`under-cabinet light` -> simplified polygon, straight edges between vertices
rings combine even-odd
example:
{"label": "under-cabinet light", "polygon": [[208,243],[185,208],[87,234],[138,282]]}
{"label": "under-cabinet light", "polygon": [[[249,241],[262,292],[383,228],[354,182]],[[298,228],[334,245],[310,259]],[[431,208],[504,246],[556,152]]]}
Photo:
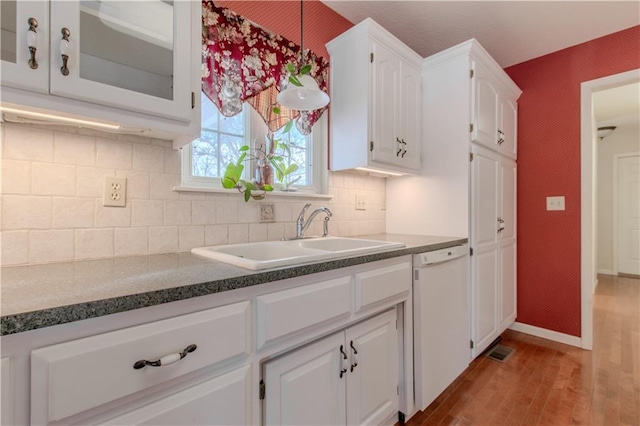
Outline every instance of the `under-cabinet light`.
{"label": "under-cabinet light", "polygon": [[374,174],[390,176],[397,177],[405,175],[402,173],[384,171],[362,167],[357,167],[356,170],[362,171]]}
{"label": "under-cabinet light", "polygon": [[79,126],[105,129],[112,130],[118,130],[121,128],[120,124],[102,121],[86,120],[58,115],[8,107],[4,106],[0,106],[0,111],[4,113],[13,114],[19,117],[38,119],[50,121],[55,121],[78,125]]}

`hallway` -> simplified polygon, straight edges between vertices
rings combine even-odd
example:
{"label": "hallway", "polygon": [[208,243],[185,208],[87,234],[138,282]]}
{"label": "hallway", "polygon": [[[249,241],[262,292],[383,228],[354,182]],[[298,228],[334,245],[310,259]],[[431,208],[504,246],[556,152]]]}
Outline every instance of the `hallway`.
{"label": "hallway", "polygon": [[599,282],[594,298],[594,351],[588,351],[509,330],[504,333],[502,344],[517,350],[504,364],[481,356],[474,360],[468,368],[425,410],[416,414],[407,425],[571,425],[640,425],[640,279],[599,274]]}

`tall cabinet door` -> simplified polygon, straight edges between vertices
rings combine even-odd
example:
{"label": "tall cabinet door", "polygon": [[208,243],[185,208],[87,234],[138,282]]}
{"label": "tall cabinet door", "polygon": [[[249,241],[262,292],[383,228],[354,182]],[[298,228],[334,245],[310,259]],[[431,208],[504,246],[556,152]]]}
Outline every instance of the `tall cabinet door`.
{"label": "tall cabinet door", "polygon": [[401,95],[402,95],[400,120],[402,120],[401,126],[402,132],[399,158],[401,162],[405,167],[413,169],[419,169],[421,165],[421,144],[422,146],[421,127],[422,119],[421,114],[422,110],[421,105],[421,82],[419,70],[407,64],[403,64],[402,71],[402,86]]}
{"label": "tall cabinet door", "polygon": [[503,96],[500,102],[500,122],[499,135],[502,139],[502,142],[499,146],[499,152],[512,159],[516,159],[517,153],[517,104]]}
{"label": "tall cabinet door", "polygon": [[191,2],[107,1],[78,1],[50,0],[50,36],[51,48],[50,93],[56,95],[183,121],[189,122],[191,113],[191,70],[190,57],[191,35]]}
{"label": "tall cabinet door", "polygon": [[265,423],[269,425],[300,425],[304,424],[331,425],[345,424],[346,415],[346,374],[340,371],[347,368],[347,361],[344,357],[347,353],[344,343],[344,333],[340,332],[269,362],[264,364],[264,375],[266,386],[264,417]]}
{"label": "tall cabinet door", "polygon": [[350,362],[347,385],[347,424],[351,425],[372,424],[380,424],[398,411],[398,338],[396,326],[397,315],[395,309],[356,325],[346,330],[346,342],[349,352]]}
{"label": "tall cabinet door", "polygon": [[505,330],[515,321],[517,301],[516,286],[517,271],[516,264],[516,232],[517,228],[516,217],[516,184],[517,170],[515,161],[502,157],[500,157],[500,183],[501,189],[500,208],[502,223],[500,234],[500,292],[501,296],[500,317],[500,329]]}
{"label": "tall cabinet door", "polygon": [[379,43],[372,43],[373,60],[372,64],[372,89],[371,116],[371,140],[375,143],[371,155],[371,160],[391,164],[401,164],[397,155],[398,143],[399,116],[397,112],[400,107],[401,61],[394,52]]}
{"label": "tall cabinet door", "polygon": [[473,252],[471,259],[472,305],[472,339],[474,343],[472,350],[472,357],[478,356],[497,336],[498,322],[499,236],[498,232],[499,204],[500,197],[499,188],[500,162],[498,154],[482,147],[472,144],[473,161],[471,161],[471,245]]}
{"label": "tall cabinet door", "polygon": [[473,60],[472,65],[473,78],[472,79],[472,123],[471,140],[493,149],[497,149],[498,133],[498,117],[499,112],[498,108],[498,91],[494,84],[495,79],[483,65],[479,62]]}
{"label": "tall cabinet door", "polygon": [[2,86],[13,87],[47,94],[49,85],[48,77],[49,67],[49,44],[48,26],[49,22],[48,1],[31,1],[1,0],[0,4],[1,32],[1,63],[2,71],[1,76]]}

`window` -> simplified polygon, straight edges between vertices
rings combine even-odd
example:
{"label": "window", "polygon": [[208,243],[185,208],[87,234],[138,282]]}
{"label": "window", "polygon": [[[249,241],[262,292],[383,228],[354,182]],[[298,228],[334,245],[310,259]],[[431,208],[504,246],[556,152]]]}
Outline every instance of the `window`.
{"label": "window", "polygon": [[[237,161],[240,146],[247,145],[253,148],[258,148],[265,143],[265,137],[267,133],[267,126],[253,109],[245,103],[243,112],[233,117],[226,117],[219,113],[216,106],[205,95],[201,94],[202,113],[201,136],[183,148],[182,159],[182,188],[222,189],[220,178],[224,173],[227,163]],[[326,164],[326,121],[322,117],[316,124],[311,135],[302,135],[294,126],[286,133],[281,129],[273,135],[289,146],[289,151],[277,150],[284,158],[298,164],[298,169],[290,177],[296,181],[293,185],[299,192],[322,194],[326,192],[326,177],[325,168],[321,165]],[[248,161],[245,164],[245,180],[250,178],[255,166]],[[274,194],[279,193],[280,183],[275,180],[274,185]]]}

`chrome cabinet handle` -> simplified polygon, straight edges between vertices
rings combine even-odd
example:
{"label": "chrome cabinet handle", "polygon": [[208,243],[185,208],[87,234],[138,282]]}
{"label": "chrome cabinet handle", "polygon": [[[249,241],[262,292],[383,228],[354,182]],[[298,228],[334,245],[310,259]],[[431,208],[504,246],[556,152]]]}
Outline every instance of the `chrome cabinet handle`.
{"label": "chrome cabinet handle", "polygon": [[498,223],[498,228],[497,232],[499,233],[505,229],[504,223],[506,222],[501,218],[499,218],[497,219]]}
{"label": "chrome cabinet handle", "polygon": [[61,30],[62,38],[60,44],[60,50],[63,64],[60,69],[61,73],[65,76],[69,75],[68,60],[69,60],[70,42],[69,38],[70,36],[70,30],[64,26]]}
{"label": "chrome cabinet handle", "polygon": [[396,156],[399,156],[402,150],[401,144],[402,144],[401,140],[397,137],[396,138],[396,143],[397,149]]}
{"label": "chrome cabinet handle", "polygon": [[343,368],[343,361],[347,359],[347,355],[345,351],[344,352],[344,347],[342,344],[340,347],[340,352],[342,355],[341,361],[340,364],[341,364],[340,373],[339,377],[342,378],[347,371],[347,369],[345,368]]}
{"label": "chrome cabinet handle", "polygon": [[500,130],[498,130],[498,135],[499,137],[497,142],[499,146],[500,145],[505,142],[505,137],[504,139],[505,133]]}
{"label": "chrome cabinet handle", "polygon": [[359,354],[354,346],[354,345],[353,341],[350,341],[350,345],[352,352],[352,363],[350,367],[350,371],[353,372],[355,368],[356,368],[358,364],[355,355]]}
{"label": "chrome cabinet handle", "polygon": [[404,156],[405,156],[407,152],[406,147],[406,143],[403,138],[401,141],[401,142],[403,146],[402,151],[401,157],[404,158]]}
{"label": "chrome cabinet handle", "polygon": [[38,22],[35,18],[31,17],[28,20],[29,27],[27,33],[27,43],[30,55],[28,62],[29,67],[32,69],[37,69],[39,65],[36,58],[37,46],[37,40],[38,42],[37,33]]}
{"label": "chrome cabinet handle", "polygon": [[189,353],[193,352],[197,349],[197,345],[191,344],[185,348],[182,352],[178,353],[168,354],[155,361],[141,360],[134,363],[133,368],[136,369],[141,369],[146,366],[159,367],[167,365],[172,364],[186,357]]}

